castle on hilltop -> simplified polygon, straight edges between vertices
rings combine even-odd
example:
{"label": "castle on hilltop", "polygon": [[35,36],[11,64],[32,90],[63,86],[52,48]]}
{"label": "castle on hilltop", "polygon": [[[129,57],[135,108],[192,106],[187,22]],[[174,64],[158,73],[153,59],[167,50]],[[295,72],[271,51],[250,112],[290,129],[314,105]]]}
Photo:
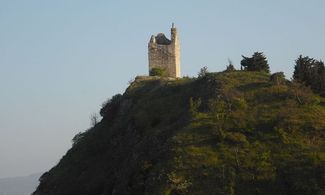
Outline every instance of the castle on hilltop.
{"label": "castle on hilltop", "polygon": [[170,40],[162,33],[160,33],[156,36],[152,35],[150,40],[148,44],[148,48],[149,70],[149,74],[151,74],[151,71],[156,68],[165,71],[166,75],[166,76],[171,77],[177,78],[181,76],[180,69],[180,45],[179,38],[177,30],[174,25],[175,24],[172,24],[171,33],[171,40]]}

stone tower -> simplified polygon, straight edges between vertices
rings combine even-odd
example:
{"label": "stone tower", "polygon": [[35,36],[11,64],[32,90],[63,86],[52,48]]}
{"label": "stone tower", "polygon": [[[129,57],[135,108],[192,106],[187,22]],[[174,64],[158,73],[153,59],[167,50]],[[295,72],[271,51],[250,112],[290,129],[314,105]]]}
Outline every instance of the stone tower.
{"label": "stone tower", "polygon": [[176,28],[173,23],[172,25],[171,32],[171,40],[170,40],[162,33],[160,33],[156,36],[152,35],[150,40],[148,44],[148,49],[149,69],[149,73],[150,75],[150,71],[154,68],[164,69],[165,70],[167,75],[165,76],[177,78],[181,76],[180,69],[180,47],[179,36]]}

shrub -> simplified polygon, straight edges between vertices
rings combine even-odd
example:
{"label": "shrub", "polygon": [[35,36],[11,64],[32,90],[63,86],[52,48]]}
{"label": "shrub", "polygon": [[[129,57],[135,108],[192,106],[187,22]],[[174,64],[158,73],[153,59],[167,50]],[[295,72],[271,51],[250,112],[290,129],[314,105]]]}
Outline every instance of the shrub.
{"label": "shrub", "polygon": [[312,91],[309,87],[307,87],[300,83],[294,82],[292,82],[288,92],[289,92],[289,96],[294,99],[300,104],[303,105],[303,104],[308,105],[314,105],[319,104],[320,100],[316,97],[314,95]]}
{"label": "shrub", "polygon": [[236,70],[231,60],[229,58],[228,60],[229,64],[226,68],[225,72],[231,72],[236,71]]}
{"label": "shrub", "polygon": [[167,76],[167,73],[165,68],[153,68],[150,70],[150,74],[148,75],[153,76]]}
{"label": "shrub", "polygon": [[286,79],[285,80],[285,76],[283,72],[277,72],[275,73],[270,76],[270,80],[273,84],[277,85],[281,85],[285,83]]}
{"label": "shrub", "polygon": [[80,132],[74,136],[72,140],[72,145],[74,146],[80,142],[83,138],[85,134],[85,132]]}
{"label": "shrub", "polygon": [[107,117],[108,118],[113,116],[118,112],[121,102],[123,96],[120,94],[116,94],[118,95],[114,95],[111,99],[109,99],[105,102],[102,105],[102,107],[100,111],[100,115],[103,117]]}
{"label": "shrub", "polygon": [[236,71],[236,70],[232,64],[229,64],[226,68],[226,72],[231,72]]}

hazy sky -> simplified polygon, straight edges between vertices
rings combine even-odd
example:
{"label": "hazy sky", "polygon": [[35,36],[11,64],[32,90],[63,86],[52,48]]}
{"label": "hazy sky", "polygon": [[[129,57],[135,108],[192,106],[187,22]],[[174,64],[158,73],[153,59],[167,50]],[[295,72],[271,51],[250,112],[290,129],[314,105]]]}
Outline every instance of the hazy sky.
{"label": "hazy sky", "polygon": [[170,25],[174,21],[180,32],[182,59],[182,75],[195,76],[201,67],[208,66],[210,71],[219,71],[225,69],[229,57],[238,69],[242,54],[250,55],[255,51],[263,51],[268,58],[272,72],[284,71],[289,79],[292,74],[294,61],[300,53],[320,59],[325,59],[325,0],[319,0],[206,0],[202,1],[186,0],[167,0],[163,1],[143,0],[118,0],[98,0],[94,1],[84,0],[0,0],[0,177],[24,175],[47,170],[57,163],[62,156],[71,146],[71,140],[77,132],[86,130],[90,126],[89,116],[100,109],[101,103],[113,95],[124,91],[129,80],[140,74],[147,74],[147,43],[151,35],[164,31],[169,37]]}

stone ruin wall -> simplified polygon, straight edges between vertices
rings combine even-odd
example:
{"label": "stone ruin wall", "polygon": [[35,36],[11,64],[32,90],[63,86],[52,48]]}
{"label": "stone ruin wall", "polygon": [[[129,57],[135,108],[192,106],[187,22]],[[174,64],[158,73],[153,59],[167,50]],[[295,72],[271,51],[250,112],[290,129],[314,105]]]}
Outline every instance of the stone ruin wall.
{"label": "stone ruin wall", "polygon": [[171,32],[172,36],[170,43],[166,44],[160,44],[156,42],[156,37],[153,36],[150,41],[148,45],[149,70],[149,73],[152,68],[159,68],[166,69],[167,73],[167,76],[177,78],[181,76],[180,73],[180,49],[178,37],[177,33],[176,28],[171,28],[172,34]]}
{"label": "stone ruin wall", "polygon": [[168,76],[172,77],[176,77],[175,63],[176,63],[172,45],[164,45],[154,44],[149,50],[149,67],[150,71],[152,68],[159,68],[166,69]]}

